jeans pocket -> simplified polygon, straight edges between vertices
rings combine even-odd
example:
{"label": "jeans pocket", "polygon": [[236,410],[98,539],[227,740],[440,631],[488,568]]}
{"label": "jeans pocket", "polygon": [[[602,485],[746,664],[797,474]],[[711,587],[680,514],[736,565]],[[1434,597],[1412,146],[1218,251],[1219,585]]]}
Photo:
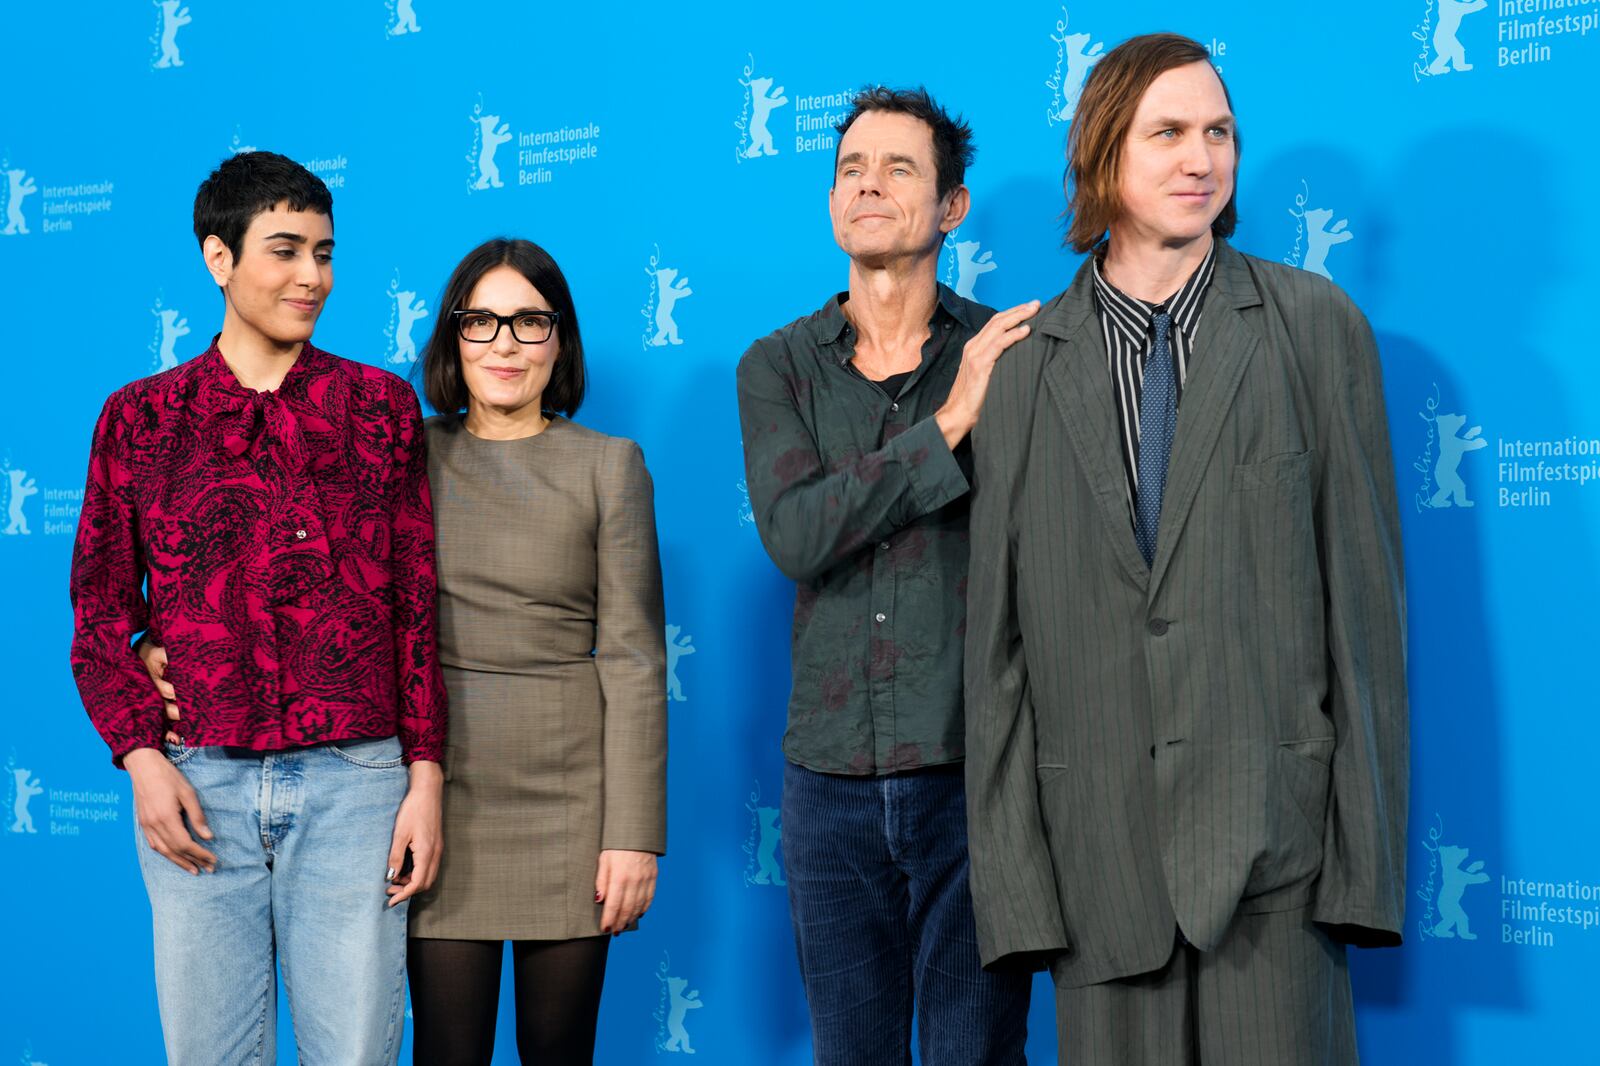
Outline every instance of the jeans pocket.
{"label": "jeans pocket", "polygon": [[328,751],[344,761],[366,769],[391,769],[400,767],[403,762],[400,742],[397,736],[379,738],[355,738],[333,742],[328,745]]}
{"label": "jeans pocket", "polygon": [[169,761],[175,766],[180,766],[192,758],[200,749],[196,746],[190,746],[180,739],[177,743],[164,740],[162,749]]}

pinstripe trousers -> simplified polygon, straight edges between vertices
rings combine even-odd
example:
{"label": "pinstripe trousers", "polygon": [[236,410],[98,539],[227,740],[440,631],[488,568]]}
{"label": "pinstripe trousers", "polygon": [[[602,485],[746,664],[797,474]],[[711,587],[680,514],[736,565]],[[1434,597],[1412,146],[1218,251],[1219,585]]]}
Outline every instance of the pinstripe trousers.
{"label": "pinstripe trousers", "polygon": [[1262,914],[1238,914],[1216,949],[1202,952],[1175,936],[1174,953],[1162,969],[1128,978],[1073,988],[1057,987],[1059,1062],[1073,1066],[1354,1066],[1358,1063],[1351,990],[1344,945],[1330,940],[1311,920],[1309,908]]}

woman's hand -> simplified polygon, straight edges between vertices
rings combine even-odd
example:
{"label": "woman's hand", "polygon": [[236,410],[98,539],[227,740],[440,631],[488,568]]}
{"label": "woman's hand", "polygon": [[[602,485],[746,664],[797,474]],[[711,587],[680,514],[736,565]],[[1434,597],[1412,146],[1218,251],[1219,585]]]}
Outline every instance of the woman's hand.
{"label": "woman's hand", "polygon": [[[443,779],[442,769],[437,762],[419,760],[410,764],[408,791],[398,811],[388,860],[390,882],[386,888],[390,908],[432,887],[439,869],[442,852],[442,805]],[[408,850],[413,862],[408,870],[404,864]]]}
{"label": "woman's hand", "polygon": [[601,932],[617,935],[631,928],[653,903],[657,873],[657,859],[653,853],[647,852],[610,849],[600,852],[595,889],[595,902],[603,904],[600,926]]}
{"label": "woman's hand", "polygon": [[[137,648],[137,653],[145,666],[154,686],[163,700],[166,717],[173,722],[180,721],[180,713],[176,701],[176,693],[174,687],[164,678],[168,663],[168,657],[164,647],[142,639]],[[170,728],[165,735],[166,742],[179,743],[181,739]]]}

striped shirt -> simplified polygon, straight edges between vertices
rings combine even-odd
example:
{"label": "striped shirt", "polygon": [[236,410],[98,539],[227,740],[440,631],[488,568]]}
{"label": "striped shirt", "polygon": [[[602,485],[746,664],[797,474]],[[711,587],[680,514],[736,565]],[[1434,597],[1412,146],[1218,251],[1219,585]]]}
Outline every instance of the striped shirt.
{"label": "striped shirt", "polygon": [[1170,345],[1175,364],[1178,402],[1182,397],[1194,337],[1214,270],[1215,242],[1201,264],[1173,296],[1160,304],[1150,304],[1122,293],[1106,280],[1101,270],[1107,244],[1095,249],[1093,275],[1095,303],[1102,328],[1120,426],[1119,434],[1127,481],[1130,521],[1135,515],[1139,437],[1139,408],[1144,365],[1154,341],[1153,315],[1164,309],[1171,317]]}

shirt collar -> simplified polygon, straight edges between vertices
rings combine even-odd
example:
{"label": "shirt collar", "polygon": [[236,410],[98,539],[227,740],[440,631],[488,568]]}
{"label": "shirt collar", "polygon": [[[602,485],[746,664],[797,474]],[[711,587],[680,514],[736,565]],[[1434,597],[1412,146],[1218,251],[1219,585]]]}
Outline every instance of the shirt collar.
{"label": "shirt collar", "polygon": [[308,341],[303,344],[301,353],[286,374],[278,389],[265,393],[249,389],[240,383],[228,365],[219,348],[220,333],[215,335],[206,351],[194,360],[203,386],[216,392],[220,398],[236,401],[248,401],[258,396],[275,394],[283,397],[304,396],[308,382],[325,368],[329,356]]}
{"label": "shirt collar", "polygon": [[[1142,345],[1147,338],[1156,306],[1122,293],[1107,281],[1102,272],[1102,263],[1109,242],[1102,242],[1093,252],[1094,291],[1098,304],[1114,327],[1130,340]],[[1217,242],[1213,242],[1203,261],[1165,305],[1174,325],[1187,336],[1191,334],[1199,318],[1204,299],[1214,273]]]}
{"label": "shirt collar", "polygon": [[[854,354],[851,346],[842,343],[850,326],[842,308],[848,297],[848,292],[840,292],[831,297],[812,319],[812,330],[815,341],[820,346],[839,345],[832,355],[843,366]],[[930,324],[936,327],[947,321],[958,323],[972,333],[981,327],[981,323],[976,322],[972,303],[959,296],[941,282],[937,287],[937,301]]]}

